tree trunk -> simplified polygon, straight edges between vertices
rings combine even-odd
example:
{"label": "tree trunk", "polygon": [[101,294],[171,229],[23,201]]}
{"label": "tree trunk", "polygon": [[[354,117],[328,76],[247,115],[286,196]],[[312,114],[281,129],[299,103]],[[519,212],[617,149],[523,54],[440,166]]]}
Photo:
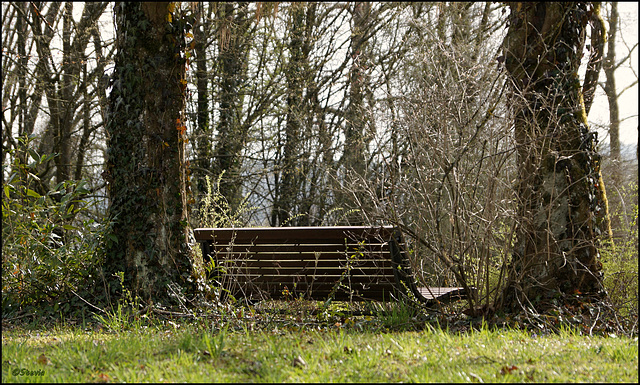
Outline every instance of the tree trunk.
{"label": "tree trunk", "polygon": [[[26,83],[28,63],[28,57],[26,53],[27,21],[25,16],[26,12],[27,4],[19,2],[14,6],[19,7],[23,10],[17,17],[16,25],[17,33],[17,46],[20,64],[17,69],[18,83],[18,94],[19,102],[13,111],[17,110],[19,123],[18,124],[18,137],[31,135],[32,131],[27,130],[27,107],[28,103],[27,96],[27,83]],[[27,153],[25,147],[17,148],[17,156],[20,160],[20,164],[27,164]]]}
{"label": "tree trunk", "polygon": [[603,53],[604,51],[606,27],[600,13],[601,9],[601,2],[593,2],[593,10],[590,17],[591,33],[590,55],[583,85],[583,95],[586,114],[588,115],[594,98],[600,72],[603,65]]}
{"label": "tree trunk", "polygon": [[620,154],[620,144],[619,129],[620,123],[618,97],[615,80],[616,60],[616,55],[615,44],[619,19],[617,7],[617,2],[612,2],[609,18],[609,24],[607,52],[604,61],[604,71],[606,80],[603,88],[608,100],[609,110],[609,131],[610,157],[613,164],[612,171],[612,180],[614,184],[619,183],[621,178],[619,170]]}
{"label": "tree trunk", "polygon": [[92,134],[91,113],[91,101],[88,95],[88,89],[89,81],[87,73],[86,59],[84,59],[82,74],[83,78],[83,81],[80,86],[83,98],[82,109],[83,116],[82,117],[83,124],[82,135],[79,142],[76,153],[76,165],[73,179],[78,180],[82,179],[82,171],[84,164],[85,154],[87,153],[91,132]]}
{"label": "tree trunk", "polygon": [[296,204],[296,197],[299,193],[297,180],[300,176],[299,170],[300,164],[299,153],[303,122],[306,114],[304,108],[303,89],[308,80],[304,66],[308,59],[304,47],[307,43],[305,33],[305,5],[301,3],[292,3],[290,7],[290,37],[288,45],[289,59],[285,75],[287,84],[286,97],[286,117],[284,142],[282,145],[283,151],[280,176],[282,180],[277,184],[278,190],[274,200],[274,212],[276,220],[272,220],[272,226],[290,225],[289,220]]}
{"label": "tree trunk", "polygon": [[73,117],[77,103],[72,97],[74,86],[73,82],[74,76],[72,69],[76,60],[75,53],[71,51],[72,16],[73,6],[73,2],[66,2],[64,11],[63,22],[63,32],[62,36],[63,50],[62,77],[61,92],[58,93],[61,97],[58,103],[57,114],[52,114],[51,117],[57,120],[56,124],[57,128],[54,151],[58,153],[56,160],[56,179],[58,184],[71,178],[71,132],[73,121]]}
{"label": "tree trunk", "polygon": [[105,265],[107,280],[116,272],[123,271],[125,286],[146,301],[171,303],[175,285],[185,288],[192,268],[187,244],[188,238],[187,174],[185,156],[186,128],[184,124],[185,89],[185,22],[173,13],[173,3],[161,2],[136,3],[124,2],[115,5],[117,51],[107,121],[107,169],[105,173],[110,197],[109,215],[112,225],[106,237],[107,260]]}
{"label": "tree trunk", "polygon": [[366,164],[366,154],[368,139],[368,130],[372,124],[371,112],[367,107],[365,102],[370,93],[369,86],[369,76],[368,72],[370,51],[368,42],[371,22],[370,18],[371,10],[371,2],[355,2],[353,6],[353,25],[351,33],[351,54],[352,63],[349,73],[349,103],[346,113],[347,118],[345,125],[344,165],[348,170],[352,170],[358,175],[364,175]]}
{"label": "tree trunk", "polygon": [[352,20],[350,49],[349,54],[351,62],[348,75],[348,104],[345,111],[343,156],[340,161],[343,168],[343,173],[340,187],[336,195],[336,203],[348,212],[354,209],[353,213],[343,219],[352,225],[363,225],[362,213],[369,210],[367,206],[368,200],[362,191],[352,188],[357,185],[353,180],[365,177],[367,168],[368,146],[374,132],[373,109],[370,73],[371,61],[371,45],[369,41],[373,27],[372,8],[371,2],[354,2],[351,6]]}
{"label": "tree trunk", "polygon": [[236,5],[230,2],[220,6],[224,10],[217,15],[222,24],[219,28],[219,48],[218,65],[220,78],[219,95],[219,116],[217,141],[214,153],[213,171],[215,176],[225,173],[220,183],[220,192],[227,200],[232,208],[236,208],[241,202],[241,184],[240,175],[242,163],[241,155],[247,140],[248,127],[242,125],[241,120],[243,108],[243,87],[246,83],[247,59],[249,44],[245,35],[248,26],[247,13],[247,2]]}
{"label": "tree trunk", "polygon": [[206,46],[209,36],[209,28],[203,9],[203,3],[198,3],[197,8],[198,12],[196,16],[198,23],[194,32],[195,44],[194,49],[196,60],[197,111],[196,140],[196,168],[194,175],[198,194],[206,193],[207,189],[205,176],[211,172],[212,150],[212,142],[213,138],[209,116],[210,111],[209,104],[209,91],[208,84],[209,80],[207,64]]}
{"label": "tree trunk", "polygon": [[519,224],[508,285],[504,293],[504,305],[513,307],[538,298],[548,298],[557,293],[602,295],[603,289],[598,250],[599,229],[606,216],[606,198],[600,174],[600,157],[596,149],[597,138],[589,129],[578,74],[586,32],[586,26],[591,6],[586,3],[509,3],[511,10],[509,30],[503,44],[506,67],[512,87],[512,104],[515,114],[515,133],[518,149],[519,180],[517,188]]}

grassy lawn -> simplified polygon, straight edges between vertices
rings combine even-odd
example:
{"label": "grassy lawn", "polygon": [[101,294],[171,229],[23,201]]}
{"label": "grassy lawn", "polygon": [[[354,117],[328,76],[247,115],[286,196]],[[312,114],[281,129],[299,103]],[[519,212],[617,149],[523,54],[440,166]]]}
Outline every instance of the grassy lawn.
{"label": "grassy lawn", "polygon": [[2,346],[2,382],[307,382],[638,382],[638,338],[614,336],[587,336],[571,331],[541,335],[519,330],[483,329],[469,332],[455,333],[429,327],[421,331],[386,331],[367,326],[374,323],[369,316],[335,323],[302,324],[273,322],[257,327],[252,323],[233,324],[203,319],[186,323],[160,321],[115,332],[91,327],[58,326],[43,330],[30,327],[3,327]]}

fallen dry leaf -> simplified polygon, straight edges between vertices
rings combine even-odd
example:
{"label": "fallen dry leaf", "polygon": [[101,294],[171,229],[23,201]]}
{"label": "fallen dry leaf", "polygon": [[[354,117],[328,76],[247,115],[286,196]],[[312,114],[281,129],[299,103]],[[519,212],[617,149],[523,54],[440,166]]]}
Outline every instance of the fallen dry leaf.
{"label": "fallen dry leaf", "polygon": [[509,374],[511,374],[511,372],[518,369],[518,367],[514,365],[510,366],[503,366],[501,369],[500,373],[504,375]]}
{"label": "fallen dry leaf", "polygon": [[37,358],[37,362],[42,365],[48,365],[50,361],[44,354],[42,354]]}

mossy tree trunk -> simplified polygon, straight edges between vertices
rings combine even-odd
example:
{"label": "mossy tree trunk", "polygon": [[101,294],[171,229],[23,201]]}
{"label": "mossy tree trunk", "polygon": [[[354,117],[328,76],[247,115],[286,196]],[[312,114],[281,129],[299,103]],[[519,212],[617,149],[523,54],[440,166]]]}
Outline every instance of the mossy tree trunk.
{"label": "mossy tree trunk", "polygon": [[219,53],[217,59],[217,68],[219,76],[218,87],[219,118],[216,129],[218,133],[212,161],[213,174],[218,177],[221,173],[225,173],[220,182],[220,192],[228,201],[232,209],[236,209],[242,201],[242,184],[241,178],[242,154],[248,140],[249,126],[243,123],[244,96],[247,91],[247,81],[248,57],[251,41],[247,35],[248,30],[251,24],[248,14],[249,2],[228,2],[217,5],[216,19],[220,20],[219,33]]}
{"label": "mossy tree trunk", "polygon": [[598,242],[601,230],[607,231],[606,195],[600,174],[600,157],[596,149],[597,139],[595,133],[589,130],[578,72],[583,52],[587,24],[594,11],[593,5],[588,3],[508,3],[511,10],[508,32],[503,44],[505,64],[512,87],[512,106],[515,116],[515,133],[518,149],[519,180],[517,188],[519,224],[513,254],[513,262],[502,303],[509,308],[551,297],[560,293],[601,295],[603,291],[598,250]]}
{"label": "mossy tree trunk", "polygon": [[372,113],[368,107],[367,100],[372,98],[372,93],[370,89],[370,81],[369,70],[371,58],[370,47],[371,28],[373,28],[371,2],[355,2],[353,4],[350,54],[352,61],[348,76],[349,86],[349,103],[346,110],[347,118],[345,124],[345,140],[343,158],[343,162],[347,170],[351,170],[360,176],[364,175],[366,167],[367,145],[371,140],[370,133],[374,131],[372,127]]}
{"label": "mossy tree trunk", "polygon": [[[290,220],[297,204],[300,181],[304,176],[301,175],[300,159],[300,149],[304,126],[307,121],[304,90],[310,81],[308,72],[310,44],[307,28],[313,28],[313,20],[307,17],[307,10],[312,11],[313,4],[297,3],[292,3],[289,9],[288,23],[290,36],[287,45],[289,56],[285,74],[286,82],[286,123],[284,131],[284,137],[279,137],[279,147],[282,147],[282,155],[281,168],[276,174],[275,194],[271,222],[271,226],[298,225]],[[295,223],[300,221],[294,218]]]}
{"label": "mossy tree trunk", "polygon": [[620,117],[618,99],[618,93],[615,80],[615,71],[619,65],[616,61],[616,53],[615,46],[619,20],[617,2],[611,2],[609,18],[609,27],[607,53],[604,62],[605,83],[603,88],[607,97],[609,108],[609,131],[610,155],[613,165],[611,178],[613,182],[617,184],[621,182],[620,167],[620,137],[619,133],[620,121]]}
{"label": "mossy tree trunk", "polygon": [[[348,103],[345,110],[344,135],[344,144],[342,157],[339,161],[343,168],[341,187],[351,185],[356,178],[367,178],[368,159],[370,155],[369,146],[375,131],[373,115],[373,92],[371,88],[371,69],[373,61],[372,40],[376,27],[377,17],[380,13],[380,8],[372,10],[372,2],[349,2],[349,9],[352,15],[349,56],[351,62],[347,77],[348,85]],[[365,223],[362,214],[368,210],[368,198],[362,191],[350,191],[346,194],[339,191],[336,195],[336,204],[347,210],[356,209],[355,213],[344,219],[351,225],[361,225]]]}
{"label": "mossy tree trunk", "polygon": [[194,171],[195,184],[199,195],[206,193],[207,189],[205,176],[211,174],[212,148],[213,134],[210,122],[210,105],[209,101],[210,95],[208,65],[206,49],[206,45],[209,39],[210,27],[206,21],[210,19],[211,7],[208,8],[210,15],[205,15],[204,10],[204,6],[201,1],[196,7],[197,13],[196,17],[198,24],[195,28],[194,34],[195,40],[194,50],[196,61],[197,110],[196,141],[196,167]]}
{"label": "mossy tree trunk", "polygon": [[124,285],[146,302],[171,304],[171,292],[175,292],[175,284],[183,288],[187,287],[192,267],[188,245],[187,166],[185,160],[185,138],[184,113],[186,80],[185,33],[186,21],[173,13],[176,3],[158,2],[141,3],[122,2],[115,5],[117,51],[107,121],[107,165],[106,176],[110,199],[109,216],[113,224],[106,238],[107,259],[105,268],[108,280],[114,272],[124,271]]}

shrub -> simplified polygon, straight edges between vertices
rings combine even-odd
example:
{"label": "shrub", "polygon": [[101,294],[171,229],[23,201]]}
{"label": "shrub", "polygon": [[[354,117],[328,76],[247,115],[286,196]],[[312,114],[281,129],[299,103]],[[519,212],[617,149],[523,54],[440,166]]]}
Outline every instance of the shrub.
{"label": "shrub", "polygon": [[[64,181],[42,195],[36,189],[39,178],[35,175],[37,166],[51,160],[52,155],[38,155],[35,151],[27,149],[29,156],[33,161],[28,164],[11,152],[11,173],[3,187],[2,218],[2,305],[5,315],[29,306],[48,305],[39,308],[68,312],[72,305],[64,299],[84,288],[95,287],[96,269],[100,261],[100,250],[102,226],[91,219],[79,220],[89,204],[84,198],[89,191],[83,181]],[[28,140],[22,139],[21,144],[28,149]]]}
{"label": "shrub", "polygon": [[604,274],[604,283],[611,300],[619,315],[631,325],[635,324],[637,329],[638,311],[638,205],[637,199],[638,189],[637,182],[633,181],[620,189],[620,200],[627,203],[615,205],[611,214],[612,222],[616,224],[613,232],[618,234],[613,243],[601,248]]}

